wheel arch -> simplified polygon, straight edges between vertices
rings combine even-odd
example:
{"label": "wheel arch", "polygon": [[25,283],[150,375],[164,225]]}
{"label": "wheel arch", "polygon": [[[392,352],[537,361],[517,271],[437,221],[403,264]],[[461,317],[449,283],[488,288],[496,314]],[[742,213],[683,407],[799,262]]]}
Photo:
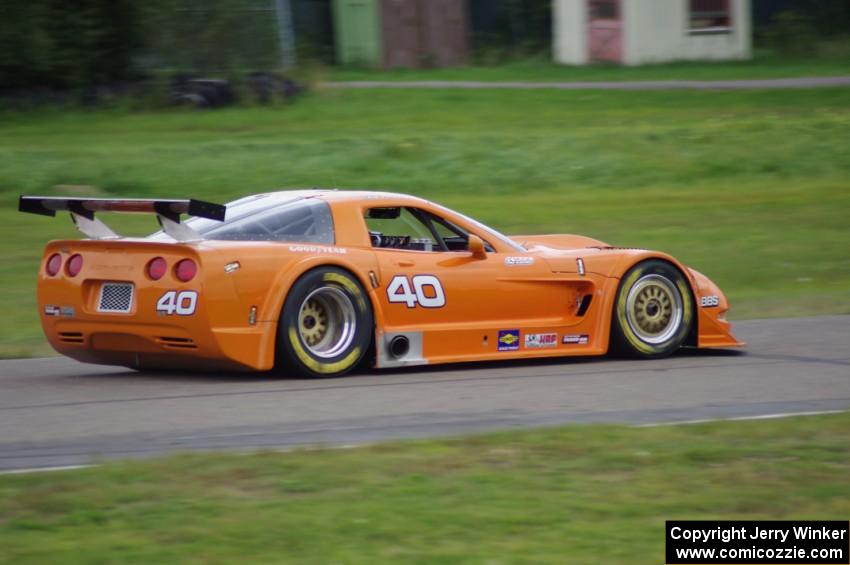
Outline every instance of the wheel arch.
{"label": "wheel arch", "polygon": [[373,327],[370,332],[370,349],[374,348],[375,330],[379,322],[380,306],[368,277],[363,275],[357,267],[348,261],[341,260],[335,257],[310,257],[298,262],[295,266],[289,265],[281,272],[267,295],[265,308],[267,312],[276,313],[267,333],[267,339],[270,339],[271,365],[275,366],[277,362],[278,349],[277,345],[278,331],[282,316],[283,309],[292,287],[297,281],[309,273],[318,269],[328,267],[340,269],[348,274],[358,281],[365,291],[373,317]]}
{"label": "wheel arch", "polygon": [[696,299],[698,288],[692,272],[686,266],[670,255],[664,253],[647,251],[647,252],[626,255],[623,260],[617,265],[615,277],[618,281],[614,290],[614,295],[608,306],[607,312],[609,349],[612,337],[613,326],[611,322],[616,314],[617,299],[625,276],[631,269],[641,263],[652,260],[661,261],[667,263],[679,272],[687,283],[690,290],[690,302],[693,315],[688,333],[682,345],[687,346],[696,346],[698,342],[699,328],[699,319]]}

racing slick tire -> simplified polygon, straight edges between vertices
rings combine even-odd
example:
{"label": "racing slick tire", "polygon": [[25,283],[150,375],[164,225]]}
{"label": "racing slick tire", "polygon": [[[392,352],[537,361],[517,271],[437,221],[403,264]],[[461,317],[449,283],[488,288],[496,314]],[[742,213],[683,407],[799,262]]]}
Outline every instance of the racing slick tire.
{"label": "racing slick tire", "polygon": [[276,359],[276,371],[282,375],[315,378],[341,376],[356,367],[369,349],[374,331],[373,314],[368,296],[359,281],[347,271],[333,267],[320,267],[303,274],[290,289],[284,304],[278,327]]}
{"label": "racing slick tire", "polygon": [[668,356],[678,350],[690,333],[694,320],[694,307],[693,296],[688,282],[682,273],[669,262],[658,260],[648,260],[637,264],[626,273],[619,285],[613,310],[611,330],[611,351],[622,356],[645,358],[659,358]]}

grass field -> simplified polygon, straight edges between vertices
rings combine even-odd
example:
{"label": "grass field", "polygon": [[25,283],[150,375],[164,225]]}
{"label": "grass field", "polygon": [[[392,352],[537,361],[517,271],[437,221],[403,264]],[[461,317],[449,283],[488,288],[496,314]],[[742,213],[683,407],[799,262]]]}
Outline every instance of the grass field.
{"label": "grass field", "polygon": [[354,449],[244,455],[188,455],[141,462],[114,463],[87,470],[0,477],[0,563],[229,563],[233,562],[326,563],[663,563],[665,519],[846,519],[850,512],[850,444],[847,440],[850,414],[829,416],[635,429],[601,425],[493,434],[456,440],[401,442]]}
{"label": "grass field", "polygon": [[[0,253],[6,259],[2,271],[0,357],[47,353],[35,310],[34,279],[44,241],[75,234],[68,220],[19,215],[15,210],[17,194],[85,192],[121,196],[190,196],[218,201],[278,187],[379,187],[433,198],[510,233],[582,232],[617,245],[654,247],[671,252],[718,282],[733,302],[732,318],[850,312],[850,89],[693,92],[404,91],[313,92],[290,106],[239,108],[209,112],[130,113],[117,110],[0,114]],[[120,222],[121,230],[155,226],[152,217]],[[58,185],[84,185],[94,188],[64,188]]]}

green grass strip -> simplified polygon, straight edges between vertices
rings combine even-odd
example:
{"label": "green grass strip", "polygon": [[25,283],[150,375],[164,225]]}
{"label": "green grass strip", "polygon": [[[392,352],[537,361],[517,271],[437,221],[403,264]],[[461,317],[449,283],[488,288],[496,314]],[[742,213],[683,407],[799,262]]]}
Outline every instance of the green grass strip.
{"label": "green grass strip", "polygon": [[232,562],[321,563],[661,563],[666,519],[846,519],[850,514],[850,414],[649,428],[597,425],[502,433],[447,440],[397,442],[346,450],[308,450],[250,455],[182,455],[144,461],[115,463],[83,470],[0,477],[0,561],[11,563],[228,563]]}

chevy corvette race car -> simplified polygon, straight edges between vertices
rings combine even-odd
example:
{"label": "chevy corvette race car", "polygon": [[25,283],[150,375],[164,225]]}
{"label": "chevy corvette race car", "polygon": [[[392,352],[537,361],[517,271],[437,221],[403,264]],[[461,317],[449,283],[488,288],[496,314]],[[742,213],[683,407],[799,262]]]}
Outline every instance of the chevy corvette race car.
{"label": "chevy corvette race car", "polygon": [[[53,216],[65,210],[88,239],[52,241],[46,246],[38,277],[38,306],[46,338],[57,351],[80,361],[131,367],[276,371],[305,376],[338,376],[365,362],[379,368],[472,361],[603,355],[612,350],[638,357],[664,357],[682,347],[719,348],[742,345],[730,334],[727,299],[713,281],[662,252],[616,247],[579,235],[533,235],[508,237],[472,219],[431,202],[407,195],[364,191],[304,190],[253,195],[223,206],[196,200],[162,200],[20,197],[20,211]],[[122,238],[95,216],[99,211],[155,213],[163,229],[146,238]],[[181,222],[181,213],[195,216]]]}

